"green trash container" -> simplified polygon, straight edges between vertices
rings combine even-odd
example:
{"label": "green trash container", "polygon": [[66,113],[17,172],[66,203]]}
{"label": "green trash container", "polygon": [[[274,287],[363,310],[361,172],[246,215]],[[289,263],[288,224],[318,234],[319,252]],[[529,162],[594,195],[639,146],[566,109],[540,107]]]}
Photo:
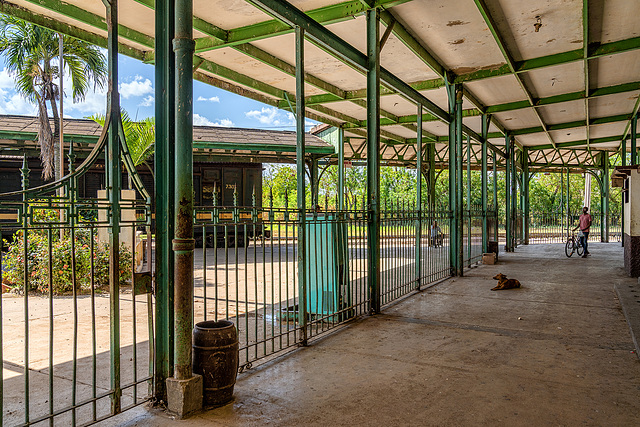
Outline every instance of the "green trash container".
{"label": "green trash container", "polygon": [[311,318],[328,316],[329,320],[343,320],[352,315],[345,311],[336,319],[332,315],[340,312],[351,306],[352,302],[348,271],[347,224],[341,218],[341,213],[318,213],[306,215],[306,221],[307,255],[306,259],[307,281],[307,299],[306,304],[307,312]]}

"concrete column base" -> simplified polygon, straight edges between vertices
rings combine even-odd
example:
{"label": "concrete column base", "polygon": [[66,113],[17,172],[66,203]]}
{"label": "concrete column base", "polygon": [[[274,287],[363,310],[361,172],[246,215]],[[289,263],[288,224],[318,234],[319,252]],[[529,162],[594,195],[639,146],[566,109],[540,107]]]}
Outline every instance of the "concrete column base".
{"label": "concrete column base", "polygon": [[192,378],[184,380],[180,380],[173,378],[166,379],[167,393],[167,408],[169,412],[177,416],[178,419],[183,419],[202,410],[203,404],[203,383],[202,376],[194,373]]}

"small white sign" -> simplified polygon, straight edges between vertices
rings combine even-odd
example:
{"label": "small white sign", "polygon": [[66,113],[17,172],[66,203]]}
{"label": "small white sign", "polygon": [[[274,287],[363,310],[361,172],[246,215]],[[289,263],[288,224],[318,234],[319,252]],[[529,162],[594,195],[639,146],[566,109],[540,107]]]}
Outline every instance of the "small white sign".
{"label": "small white sign", "polygon": [[351,168],[352,166],[352,161],[346,160],[345,159],[344,163],[343,163],[345,168]]}

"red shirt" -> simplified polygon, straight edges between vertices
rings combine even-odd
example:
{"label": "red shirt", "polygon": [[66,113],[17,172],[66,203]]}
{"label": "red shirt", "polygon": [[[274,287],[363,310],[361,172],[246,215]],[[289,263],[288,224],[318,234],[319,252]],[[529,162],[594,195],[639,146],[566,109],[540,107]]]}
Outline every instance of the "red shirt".
{"label": "red shirt", "polygon": [[589,230],[592,220],[592,218],[590,214],[584,214],[584,213],[580,215],[579,220],[579,228],[584,232],[589,232]]}

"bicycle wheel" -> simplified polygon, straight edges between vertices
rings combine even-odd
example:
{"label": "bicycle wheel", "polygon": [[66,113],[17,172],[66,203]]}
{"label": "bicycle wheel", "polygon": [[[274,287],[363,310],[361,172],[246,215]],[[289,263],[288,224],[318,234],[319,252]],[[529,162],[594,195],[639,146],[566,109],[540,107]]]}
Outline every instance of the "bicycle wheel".
{"label": "bicycle wheel", "polygon": [[578,256],[582,256],[584,252],[584,248],[581,243],[579,238],[577,239],[576,240],[576,251]]}
{"label": "bicycle wheel", "polygon": [[571,257],[572,256],[574,251],[575,243],[574,239],[571,236],[567,241],[565,245],[565,253],[567,257]]}

